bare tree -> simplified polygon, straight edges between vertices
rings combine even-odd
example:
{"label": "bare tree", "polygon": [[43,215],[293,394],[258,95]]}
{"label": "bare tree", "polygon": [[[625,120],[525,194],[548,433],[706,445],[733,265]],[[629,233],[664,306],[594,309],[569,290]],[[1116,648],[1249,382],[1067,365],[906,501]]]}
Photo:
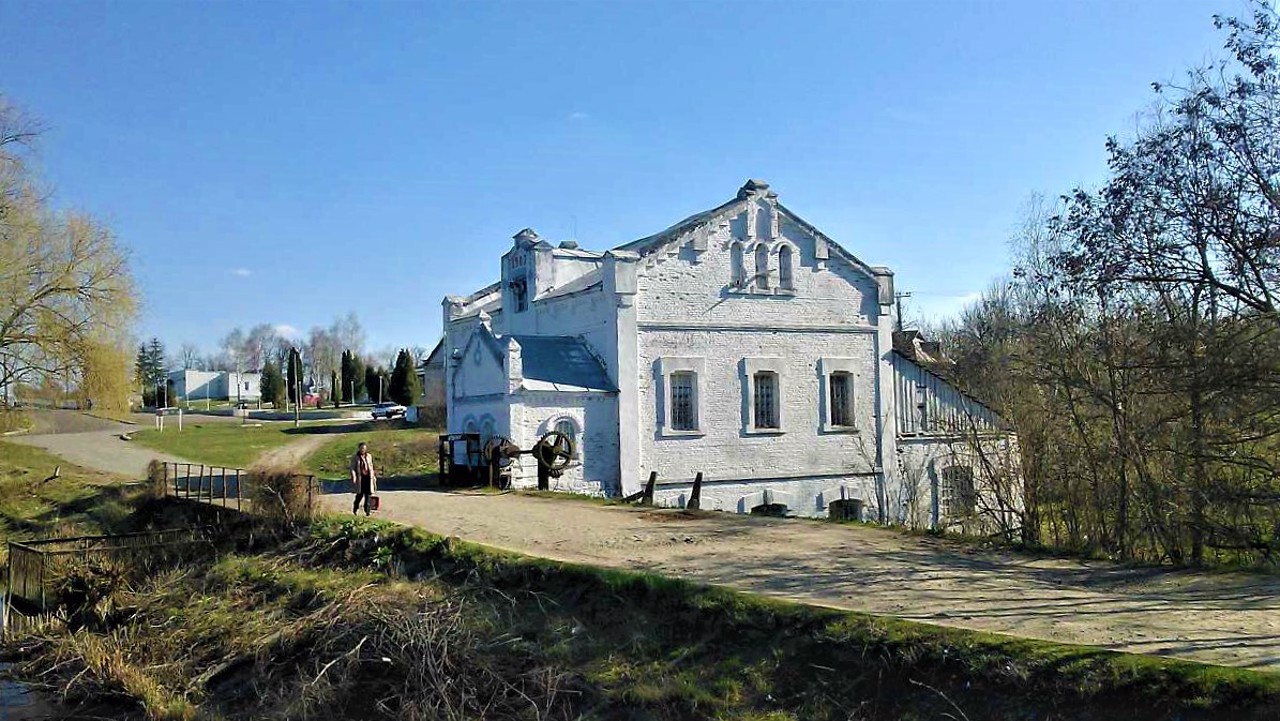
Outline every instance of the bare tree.
{"label": "bare tree", "polygon": [[204,362],[199,349],[194,343],[186,342],[181,345],[178,354],[178,365],[185,370],[204,370],[203,366]]}

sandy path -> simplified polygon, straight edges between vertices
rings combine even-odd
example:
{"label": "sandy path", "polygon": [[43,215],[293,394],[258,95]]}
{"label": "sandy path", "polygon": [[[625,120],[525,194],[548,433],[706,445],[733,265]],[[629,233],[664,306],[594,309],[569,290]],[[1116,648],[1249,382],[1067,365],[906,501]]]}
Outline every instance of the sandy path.
{"label": "sandy path", "polygon": [[[1209,574],[1149,568],[1126,568],[1103,562],[1033,558],[1004,553],[979,551],[938,539],[908,537],[889,530],[792,519],[766,519],[717,513],[692,518],[676,511],[633,509],[527,496],[409,491],[383,491],[383,518],[490,545],[561,560],[646,570],[816,604],[953,626],[1215,663],[1280,671],[1280,577],[1242,574]],[[346,511],[351,495],[325,496],[332,509]]]}
{"label": "sandy path", "polygon": [[332,439],[333,435],[319,434],[312,434],[303,436],[282,446],[266,451],[259,456],[253,465],[286,465],[301,464],[306,457]]}
{"label": "sandy path", "polygon": [[120,434],[136,428],[119,423],[119,428],[86,432],[12,436],[4,439],[9,442],[37,446],[80,466],[123,475],[133,479],[145,479],[148,463],[154,459],[175,462],[187,462],[184,459],[120,439]]}

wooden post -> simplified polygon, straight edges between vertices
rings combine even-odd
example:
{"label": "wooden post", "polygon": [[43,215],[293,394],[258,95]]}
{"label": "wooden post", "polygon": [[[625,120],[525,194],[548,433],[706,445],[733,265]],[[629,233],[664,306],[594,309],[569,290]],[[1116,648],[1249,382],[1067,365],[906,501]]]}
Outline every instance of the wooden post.
{"label": "wooden post", "polygon": [[171,465],[173,470],[174,494],[175,499],[179,496],[178,475],[178,464],[176,463],[165,462],[166,474],[168,472]]}
{"label": "wooden post", "polygon": [[700,510],[700,503],[703,479],[703,473],[699,471],[696,475],[691,495],[686,505],[686,510]]}
{"label": "wooden post", "polygon": [[236,491],[237,511],[241,510],[242,485],[241,480],[241,470],[237,468],[235,472],[237,487]]}
{"label": "wooden post", "polygon": [[221,498],[222,502],[221,505],[225,508],[227,504],[227,480],[226,467],[223,467],[221,477]]}
{"label": "wooden post", "polygon": [[200,475],[197,486],[196,499],[198,502],[203,500],[203,495],[205,475],[205,465],[200,463]]}
{"label": "wooden post", "polygon": [[653,505],[655,487],[658,475],[657,471],[652,471],[646,484],[642,501],[642,505]]}

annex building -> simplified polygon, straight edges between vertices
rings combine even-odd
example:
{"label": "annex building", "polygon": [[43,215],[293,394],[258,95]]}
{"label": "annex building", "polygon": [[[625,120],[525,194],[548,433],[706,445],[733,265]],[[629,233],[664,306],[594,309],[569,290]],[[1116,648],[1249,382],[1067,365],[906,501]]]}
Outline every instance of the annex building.
{"label": "annex building", "polygon": [[[501,260],[501,280],[466,296],[449,296],[443,301],[445,386],[449,432],[505,436],[527,449],[549,430],[561,430],[577,440],[574,461],[552,488],[613,496],[639,491],[651,472],[657,472],[656,502],[683,506],[698,472],[703,474],[702,508],[745,513],[766,508],[813,516],[829,515],[933,527],[951,525],[981,514],[1003,514],[1020,502],[1015,490],[1016,444],[989,409],[955,389],[930,367],[928,348],[910,334],[895,335],[894,275],[889,268],[867,264],[782,205],[766,183],[751,179],[730,200],[653,235],[603,251],[585,250],[570,240],[555,246],[525,228]],[[515,486],[534,485],[536,461],[524,455],[511,470]]]}

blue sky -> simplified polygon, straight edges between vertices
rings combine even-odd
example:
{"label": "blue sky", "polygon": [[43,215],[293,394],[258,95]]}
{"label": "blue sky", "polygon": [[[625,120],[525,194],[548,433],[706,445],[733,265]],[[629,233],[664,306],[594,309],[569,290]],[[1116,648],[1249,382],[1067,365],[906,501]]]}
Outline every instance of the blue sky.
{"label": "blue sky", "polygon": [[646,235],[730,198],[747,177],[766,178],[789,206],[869,263],[891,265],[916,314],[947,314],[1009,268],[1007,240],[1031,194],[1055,195],[1104,176],[1104,136],[1128,131],[1152,99],[1150,87],[1220,53],[1212,13],[1243,14],[1242,2],[1111,1],[937,2],[389,2],[0,2],[0,92],[46,121],[40,161],[61,205],[89,211],[109,223],[133,253],[145,304],[138,335],[211,348],[231,327],[267,322],[304,330],[355,310],[369,334],[369,347],[431,345],[440,331],[440,298],[492,283],[512,234],[529,225],[553,241],[576,236],[584,248],[603,249]]}

